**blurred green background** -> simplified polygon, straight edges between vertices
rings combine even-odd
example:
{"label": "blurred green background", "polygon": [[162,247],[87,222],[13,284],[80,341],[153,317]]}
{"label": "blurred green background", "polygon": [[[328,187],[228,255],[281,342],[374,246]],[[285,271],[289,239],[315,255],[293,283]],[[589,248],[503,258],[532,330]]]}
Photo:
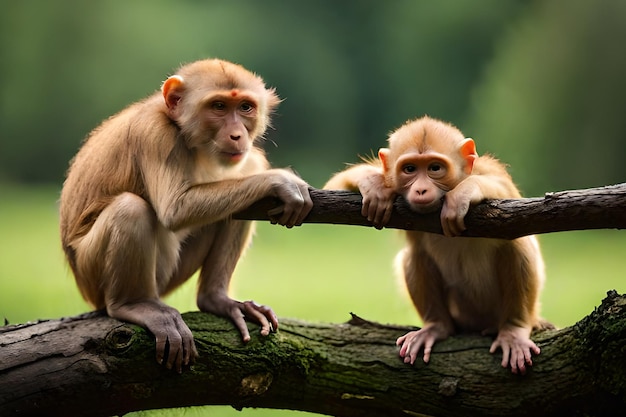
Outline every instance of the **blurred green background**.
{"label": "blurred green background", "polygon": [[[162,80],[182,63],[211,56],[235,61],[260,74],[283,98],[264,146],[275,166],[293,166],[312,186],[320,187],[332,173],[385,145],[386,134],[408,119],[426,114],[455,123],[466,135],[476,139],[479,152],[491,152],[505,162],[525,195],[537,196],[549,191],[607,185],[626,181],[626,129],[626,2],[611,0],[480,0],[308,1],[248,0],[216,1],[114,0],[95,2],[76,0],[0,0],[0,299],[0,317],[13,323],[78,314],[89,309],[79,296],[59,248],[57,202],[66,167],[87,133],[105,118],[158,89]],[[292,231],[260,223],[256,240],[234,275],[232,296],[271,304],[280,316],[316,321],[343,322],[351,311],[371,320],[404,324],[420,323],[393,271],[392,258],[403,242],[400,232],[346,226],[306,225]],[[590,312],[610,288],[624,293],[626,235],[617,231],[566,232],[541,237],[549,277],[542,298],[544,316],[560,326],[568,326]],[[292,415],[297,413],[212,407],[186,410],[184,415]],[[181,311],[194,310],[194,281],[167,299]],[[176,415],[183,411],[137,413],[137,415]]]}

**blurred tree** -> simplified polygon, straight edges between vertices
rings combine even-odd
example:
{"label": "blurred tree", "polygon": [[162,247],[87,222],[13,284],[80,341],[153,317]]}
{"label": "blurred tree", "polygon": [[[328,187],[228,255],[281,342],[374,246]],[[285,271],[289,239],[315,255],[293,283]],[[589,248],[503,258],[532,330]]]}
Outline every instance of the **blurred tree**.
{"label": "blurred tree", "polygon": [[[285,115],[279,122],[278,135],[295,142],[288,153],[282,147],[280,163],[294,162],[307,180],[323,184],[330,172],[342,169],[345,162],[356,162],[357,154],[368,155],[384,145],[388,133],[407,120],[426,114],[451,120],[461,120],[465,115],[473,85],[479,79],[484,64],[492,58],[495,39],[503,29],[524,7],[526,1],[483,0],[479,2],[461,2],[450,0],[435,2],[418,2],[407,0],[382,3],[374,0],[337,2],[332,0],[280,3],[280,12],[285,13],[285,21],[296,20],[295,31],[304,31],[306,36],[315,36],[320,42],[320,46],[332,52],[328,61],[319,61],[316,49],[290,50],[297,58],[279,81],[279,90],[298,101],[298,111],[291,112],[289,98],[281,110]],[[291,95],[293,76],[287,73],[295,67],[299,61],[310,75],[312,87]],[[320,114],[317,108],[309,109],[312,100],[322,102],[327,112]]]}
{"label": "blurred tree", "polygon": [[240,0],[231,2],[150,0],[94,2],[75,0],[32,0],[17,2],[3,1],[3,12],[0,16],[0,76],[5,87],[0,92],[0,177],[11,180],[61,182],[68,163],[84,136],[104,118],[156,90],[164,77],[180,63],[210,56],[233,60],[261,74],[285,99],[278,111],[266,147],[274,164],[293,165],[308,180],[318,186],[335,170],[384,144],[387,133],[408,119],[425,113],[455,121],[463,119],[472,88],[485,62],[492,58],[494,39],[525,6],[524,0],[500,0],[420,2],[405,0],[385,3],[373,0],[268,1]]}
{"label": "blurred tree", "polygon": [[528,195],[535,195],[552,190],[598,186],[626,181],[626,168],[623,160],[626,155],[626,119],[623,112],[626,107],[626,56],[623,45],[626,40],[626,2],[607,0],[561,0],[536,3],[499,43],[496,58],[491,64],[483,82],[475,91],[471,116],[465,133],[476,137],[480,150],[492,152],[511,165],[511,172]]}

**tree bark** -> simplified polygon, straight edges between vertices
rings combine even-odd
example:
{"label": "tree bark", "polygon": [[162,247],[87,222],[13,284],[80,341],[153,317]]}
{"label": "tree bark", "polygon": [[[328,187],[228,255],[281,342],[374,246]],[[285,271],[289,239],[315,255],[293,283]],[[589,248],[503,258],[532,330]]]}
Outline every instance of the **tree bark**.
{"label": "tree bark", "polygon": [[575,325],[561,330],[544,331],[532,336],[542,351],[526,376],[517,376],[500,367],[500,354],[488,354],[491,337],[472,335],[455,336],[436,344],[429,364],[406,365],[399,359],[394,340],[412,328],[376,324],[356,317],[344,324],[316,324],[283,319],[279,332],[264,338],[258,335],[257,326],[251,324],[253,339],[245,345],[231,322],[205,313],[188,313],[183,316],[194,333],[200,357],[191,370],[178,374],[157,365],[154,355],[154,339],[144,328],[111,319],[100,313],[0,328],[0,416],[109,416],[137,410],[202,405],[229,404],[236,408],[255,407],[301,410],[336,416],[538,416],[621,416],[626,408],[626,308],[626,298],[611,291],[598,309]]}
{"label": "tree bark", "polygon": [[[466,230],[463,236],[512,239],[526,235],[573,230],[612,228],[621,229],[626,228],[626,183],[597,188],[548,193],[542,198],[531,198],[504,200],[488,200],[472,207],[465,218]],[[361,213],[361,196],[357,193],[342,191],[333,191],[310,189],[314,206],[304,223],[324,223],[369,226],[373,226]],[[422,231],[442,234],[439,213],[419,214],[412,212],[403,198],[397,196],[392,217],[386,227],[390,228]],[[257,220],[269,220],[268,211],[281,203],[275,199],[267,197],[234,216],[238,219]]]}
{"label": "tree bark", "polygon": [[[346,324],[315,324],[283,319],[279,332],[263,339],[255,332],[251,342],[243,346],[239,333],[230,321],[202,313],[188,313],[183,316],[194,334],[200,357],[192,369],[178,375],[155,364],[153,337],[143,328],[112,319],[101,313],[21,325],[0,327],[0,416],[106,416],[138,410],[199,405],[230,404],[237,408],[258,407],[294,409],[338,416],[524,416],[621,415],[626,407],[626,299],[611,291],[600,307],[576,325],[559,331],[545,331],[533,337],[542,350],[526,377],[516,376],[499,366],[501,356],[488,354],[491,338],[473,335],[457,336],[436,344],[429,364],[404,365],[399,359],[394,340],[411,329],[368,322],[356,317]],[[471,208],[466,217],[466,236],[510,239],[530,234],[598,228],[626,228],[626,183],[615,186],[547,194],[544,198],[486,201]],[[315,205],[306,222],[372,226],[361,214],[361,197],[356,193],[310,190]],[[392,219],[387,227],[441,233],[439,213],[421,215],[411,212],[400,197],[395,203]],[[281,203],[267,198],[233,217],[240,219],[268,220],[267,211]]]}

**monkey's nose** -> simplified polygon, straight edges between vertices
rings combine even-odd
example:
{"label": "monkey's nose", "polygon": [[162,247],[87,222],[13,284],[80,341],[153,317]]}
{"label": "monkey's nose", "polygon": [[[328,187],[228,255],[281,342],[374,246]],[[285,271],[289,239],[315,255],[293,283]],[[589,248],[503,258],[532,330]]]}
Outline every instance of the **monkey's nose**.
{"label": "monkey's nose", "polygon": [[241,135],[230,135],[231,140],[237,141],[238,140],[241,138]]}

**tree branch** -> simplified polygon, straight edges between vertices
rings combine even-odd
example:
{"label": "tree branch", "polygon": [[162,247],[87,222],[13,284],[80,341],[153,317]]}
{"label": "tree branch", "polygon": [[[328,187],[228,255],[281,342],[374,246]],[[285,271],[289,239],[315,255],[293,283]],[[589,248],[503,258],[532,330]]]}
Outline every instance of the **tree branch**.
{"label": "tree branch", "polygon": [[[611,228],[622,229],[626,228],[626,183],[605,187],[548,193],[542,198],[531,198],[504,200],[488,200],[470,208],[465,220],[467,229],[463,236],[512,239],[526,235],[575,230]],[[311,189],[311,194],[314,204],[312,211],[306,219],[305,223],[323,223],[368,226],[373,226],[361,213],[361,196],[357,193],[342,191],[332,191]],[[442,234],[439,213],[419,214],[411,211],[404,199],[398,197],[395,202],[391,220],[386,228],[416,230]],[[246,210],[234,215],[235,219],[258,220],[269,220],[267,212],[281,203],[275,199],[267,198],[256,203]]]}
{"label": "tree branch", "polygon": [[[250,323],[254,339],[244,346],[232,322],[202,313],[188,313],[183,316],[193,333],[201,356],[192,369],[178,375],[156,364],[153,337],[143,328],[114,320],[100,313],[15,326],[0,327],[0,415],[107,416],[136,410],[214,404],[232,404],[235,408],[256,407],[296,409],[343,417],[363,416],[370,417],[420,415],[473,416],[555,416],[574,415],[609,416],[622,414],[626,406],[626,298],[612,291],[599,308],[576,325],[559,331],[548,331],[532,336],[542,351],[527,376],[519,377],[500,367],[500,356],[488,354],[492,338],[473,335],[452,337],[435,345],[430,364],[404,365],[393,342],[410,328],[378,325],[355,317],[349,323],[336,325],[282,320],[280,332],[261,339],[256,326]],[[547,194],[545,198],[487,201],[472,207],[466,218],[467,236],[505,238],[558,231],[603,228],[626,228],[626,183],[615,186]],[[306,222],[372,226],[360,215],[361,197],[353,193],[311,190],[315,205]],[[388,227],[441,233],[438,213],[415,215],[400,198]],[[279,204],[267,198],[234,217],[241,219],[268,220],[267,211]]]}
{"label": "tree branch", "polygon": [[626,407],[626,355],[622,352],[626,342],[626,298],[612,291],[595,311],[575,325],[566,329],[545,331],[532,336],[542,351],[526,376],[517,376],[500,367],[500,354],[488,354],[491,337],[472,335],[456,336],[436,344],[429,364],[406,365],[399,359],[394,340],[410,328],[375,324],[356,317],[346,324],[315,324],[283,319],[279,332],[265,338],[259,336],[258,327],[250,323],[252,340],[244,346],[232,322],[204,313],[186,313],[184,318],[194,334],[200,356],[194,367],[180,375],[155,364],[153,337],[144,329],[95,313],[75,317],[0,328],[0,416],[110,416],[137,410],[200,405],[230,404],[236,408],[253,407],[302,410],[342,417],[366,416],[375,417],[431,415],[460,416],[565,416],[575,415],[606,416],[621,415]]}

